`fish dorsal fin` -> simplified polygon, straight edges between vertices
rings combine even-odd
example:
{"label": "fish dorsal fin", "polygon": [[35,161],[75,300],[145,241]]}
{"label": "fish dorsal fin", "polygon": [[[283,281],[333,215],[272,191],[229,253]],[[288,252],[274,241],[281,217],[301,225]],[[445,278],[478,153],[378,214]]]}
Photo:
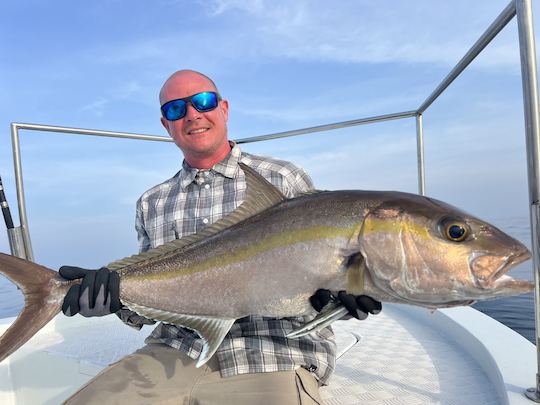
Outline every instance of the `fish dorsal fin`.
{"label": "fish dorsal fin", "polygon": [[140,254],[131,256],[111,263],[106,266],[109,270],[116,270],[173,252],[214,235],[285,200],[286,198],[282,193],[262,176],[253,169],[243,163],[238,163],[245,175],[246,187],[246,192],[245,199],[239,207],[210,226],[204,228],[195,234],[189,235],[177,240],[170,241],[160,246]]}
{"label": "fish dorsal fin", "polygon": [[197,368],[205,364],[218,349],[225,336],[229,331],[236,319],[207,316],[180,314],[162,310],[151,308],[128,302],[122,301],[127,308],[146,318],[178,326],[185,327],[196,332],[200,336],[203,341],[203,348],[196,365]]}

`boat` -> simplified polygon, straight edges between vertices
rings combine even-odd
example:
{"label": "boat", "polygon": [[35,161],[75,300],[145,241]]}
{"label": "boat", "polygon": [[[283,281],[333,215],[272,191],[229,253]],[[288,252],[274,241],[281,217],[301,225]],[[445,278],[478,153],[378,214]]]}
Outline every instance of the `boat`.
{"label": "boat", "polygon": [[[321,388],[321,396],[327,405],[372,403],[376,404],[532,404],[523,394],[524,390],[534,385],[535,359],[536,350],[533,344],[510,329],[476,310],[468,307],[431,311],[421,308],[395,304],[385,304],[382,313],[361,322],[355,320],[337,321],[333,325],[338,345],[337,369],[329,385]],[[57,404],[68,397],[105,367],[143,346],[145,337],[150,333],[152,327],[146,325],[140,332],[125,326],[114,316],[100,318],[66,317],[60,314],[20,349],[0,364],[0,404]],[[15,318],[1,320],[0,333],[4,332]]]}
{"label": "boat", "polygon": [[[539,357],[536,346],[505,326],[469,306],[432,311],[407,305],[385,304],[383,313],[361,322],[354,320],[338,321],[333,324],[338,345],[337,371],[328,385],[320,389],[325,405],[345,404],[529,404],[540,401]],[[150,327],[137,331],[126,327],[113,316],[99,318],[65,317],[59,314],[21,348],[0,364],[0,404],[59,404],[109,364],[141,347]],[[416,118],[418,168],[418,193],[425,194],[422,116],[429,107],[504,27],[517,15],[520,45],[525,111],[533,246],[538,247],[540,175],[539,156],[534,153],[540,149],[540,128],[536,73],[536,62],[530,0],[513,0],[422,104],[414,110],[235,140],[239,144],[281,138],[396,119]],[[20,226],[7,227],[12,254],[33,261],[33,254],[25,205],[19,137],[22,130],[31,130],[167,142],[172,140],[161,136],[23,123],[12,123],[12,135]],[[0,319],[0,334],[14,322],[14,318]],[[537,248],[533,250],[534,268],[538,269],[539,253]],[[536,269],[535,274],[536,289],[535,298],[538,307],[538,278]],[[537,309],[537,343],[539,321]]]}

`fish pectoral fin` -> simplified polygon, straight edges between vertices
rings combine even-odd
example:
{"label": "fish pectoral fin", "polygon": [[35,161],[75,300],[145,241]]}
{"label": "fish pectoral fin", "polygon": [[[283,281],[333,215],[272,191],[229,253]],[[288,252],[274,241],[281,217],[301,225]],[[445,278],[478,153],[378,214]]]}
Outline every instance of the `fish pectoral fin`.
{"label": "fish pectoral fin", "polygon": [[187,328],[196,332],[200,336],[203,341],[203,349],[196,365],[197,368],[205,364],[218,349],[225,336],[229,331],[236,319],[197,315],[180,314],[172,312],[148,307],[128,302],[122,299],[122,303],[129,309],[140,315],[150,319]]}
{"label": "fish pectoral fin", "polygon": [[286,335],[287,338],[298,338],[306,335],[310,333],[318,331],[328,326],[335,321],[340,319],[348,313],[348,311],[341,303],[328,303],[316,317],[302,326],[302,327],[291,332]]}
{"label": "fish pectoral fin", "polygon": [[357,253],[347,258],[346,268],[347,270],[347,284],[346,291],[351,294],[360,295],[364,293],[365,285],[365,274],[367,270],[367,266],[364,258],[361,253]]}

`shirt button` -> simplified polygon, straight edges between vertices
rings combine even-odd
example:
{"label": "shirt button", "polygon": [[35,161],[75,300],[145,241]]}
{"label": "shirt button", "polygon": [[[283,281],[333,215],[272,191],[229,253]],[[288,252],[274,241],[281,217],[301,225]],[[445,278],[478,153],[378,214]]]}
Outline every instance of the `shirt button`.
{"label": "shirt button", "polygon": [[202,222],[205,224],[206,224],[210,221],[206,218],[204,218]]}
{"label": "shirt button", "polygon": [[209,184],[205,184],[204,187],[205,189],[209,189],[210,187],[210,185]]}

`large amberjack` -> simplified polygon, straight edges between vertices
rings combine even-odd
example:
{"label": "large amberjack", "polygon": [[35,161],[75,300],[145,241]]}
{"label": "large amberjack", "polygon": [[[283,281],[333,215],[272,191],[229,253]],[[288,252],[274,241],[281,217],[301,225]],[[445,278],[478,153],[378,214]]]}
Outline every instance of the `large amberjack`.
{"label": "large amberjack", "polygon": [[[125,306],[148,318],[187,327],[198,332],[204,340],[204,348],[197,365],[204,364],[214,353],[236,319],[252,314],[273,317],[297,316],[313,313],[308,298],[319,288],[365,294],[381,301],[405,303],[432,308],[469,304],[473,301],[525,293],[533,289],[532,282],[515,280],[505,274],[511,267],[528,259],[530,254],[524,245],[494,227],[442,202],[416,195],[396,192],[354,191],[332,191],[312,193],[288,200],[256,172],[242,164],[247,186],[245,201],[237,210],[199,233],[108,265],[120,273],[120,299]],[[0,271],[18,285],[25,295],[25,307],[15,322],[0,338],[0,361],[23,344],[59,312],[66,292],[74,281],[63,280],[57,272],[24,260],[0,253]]]}

